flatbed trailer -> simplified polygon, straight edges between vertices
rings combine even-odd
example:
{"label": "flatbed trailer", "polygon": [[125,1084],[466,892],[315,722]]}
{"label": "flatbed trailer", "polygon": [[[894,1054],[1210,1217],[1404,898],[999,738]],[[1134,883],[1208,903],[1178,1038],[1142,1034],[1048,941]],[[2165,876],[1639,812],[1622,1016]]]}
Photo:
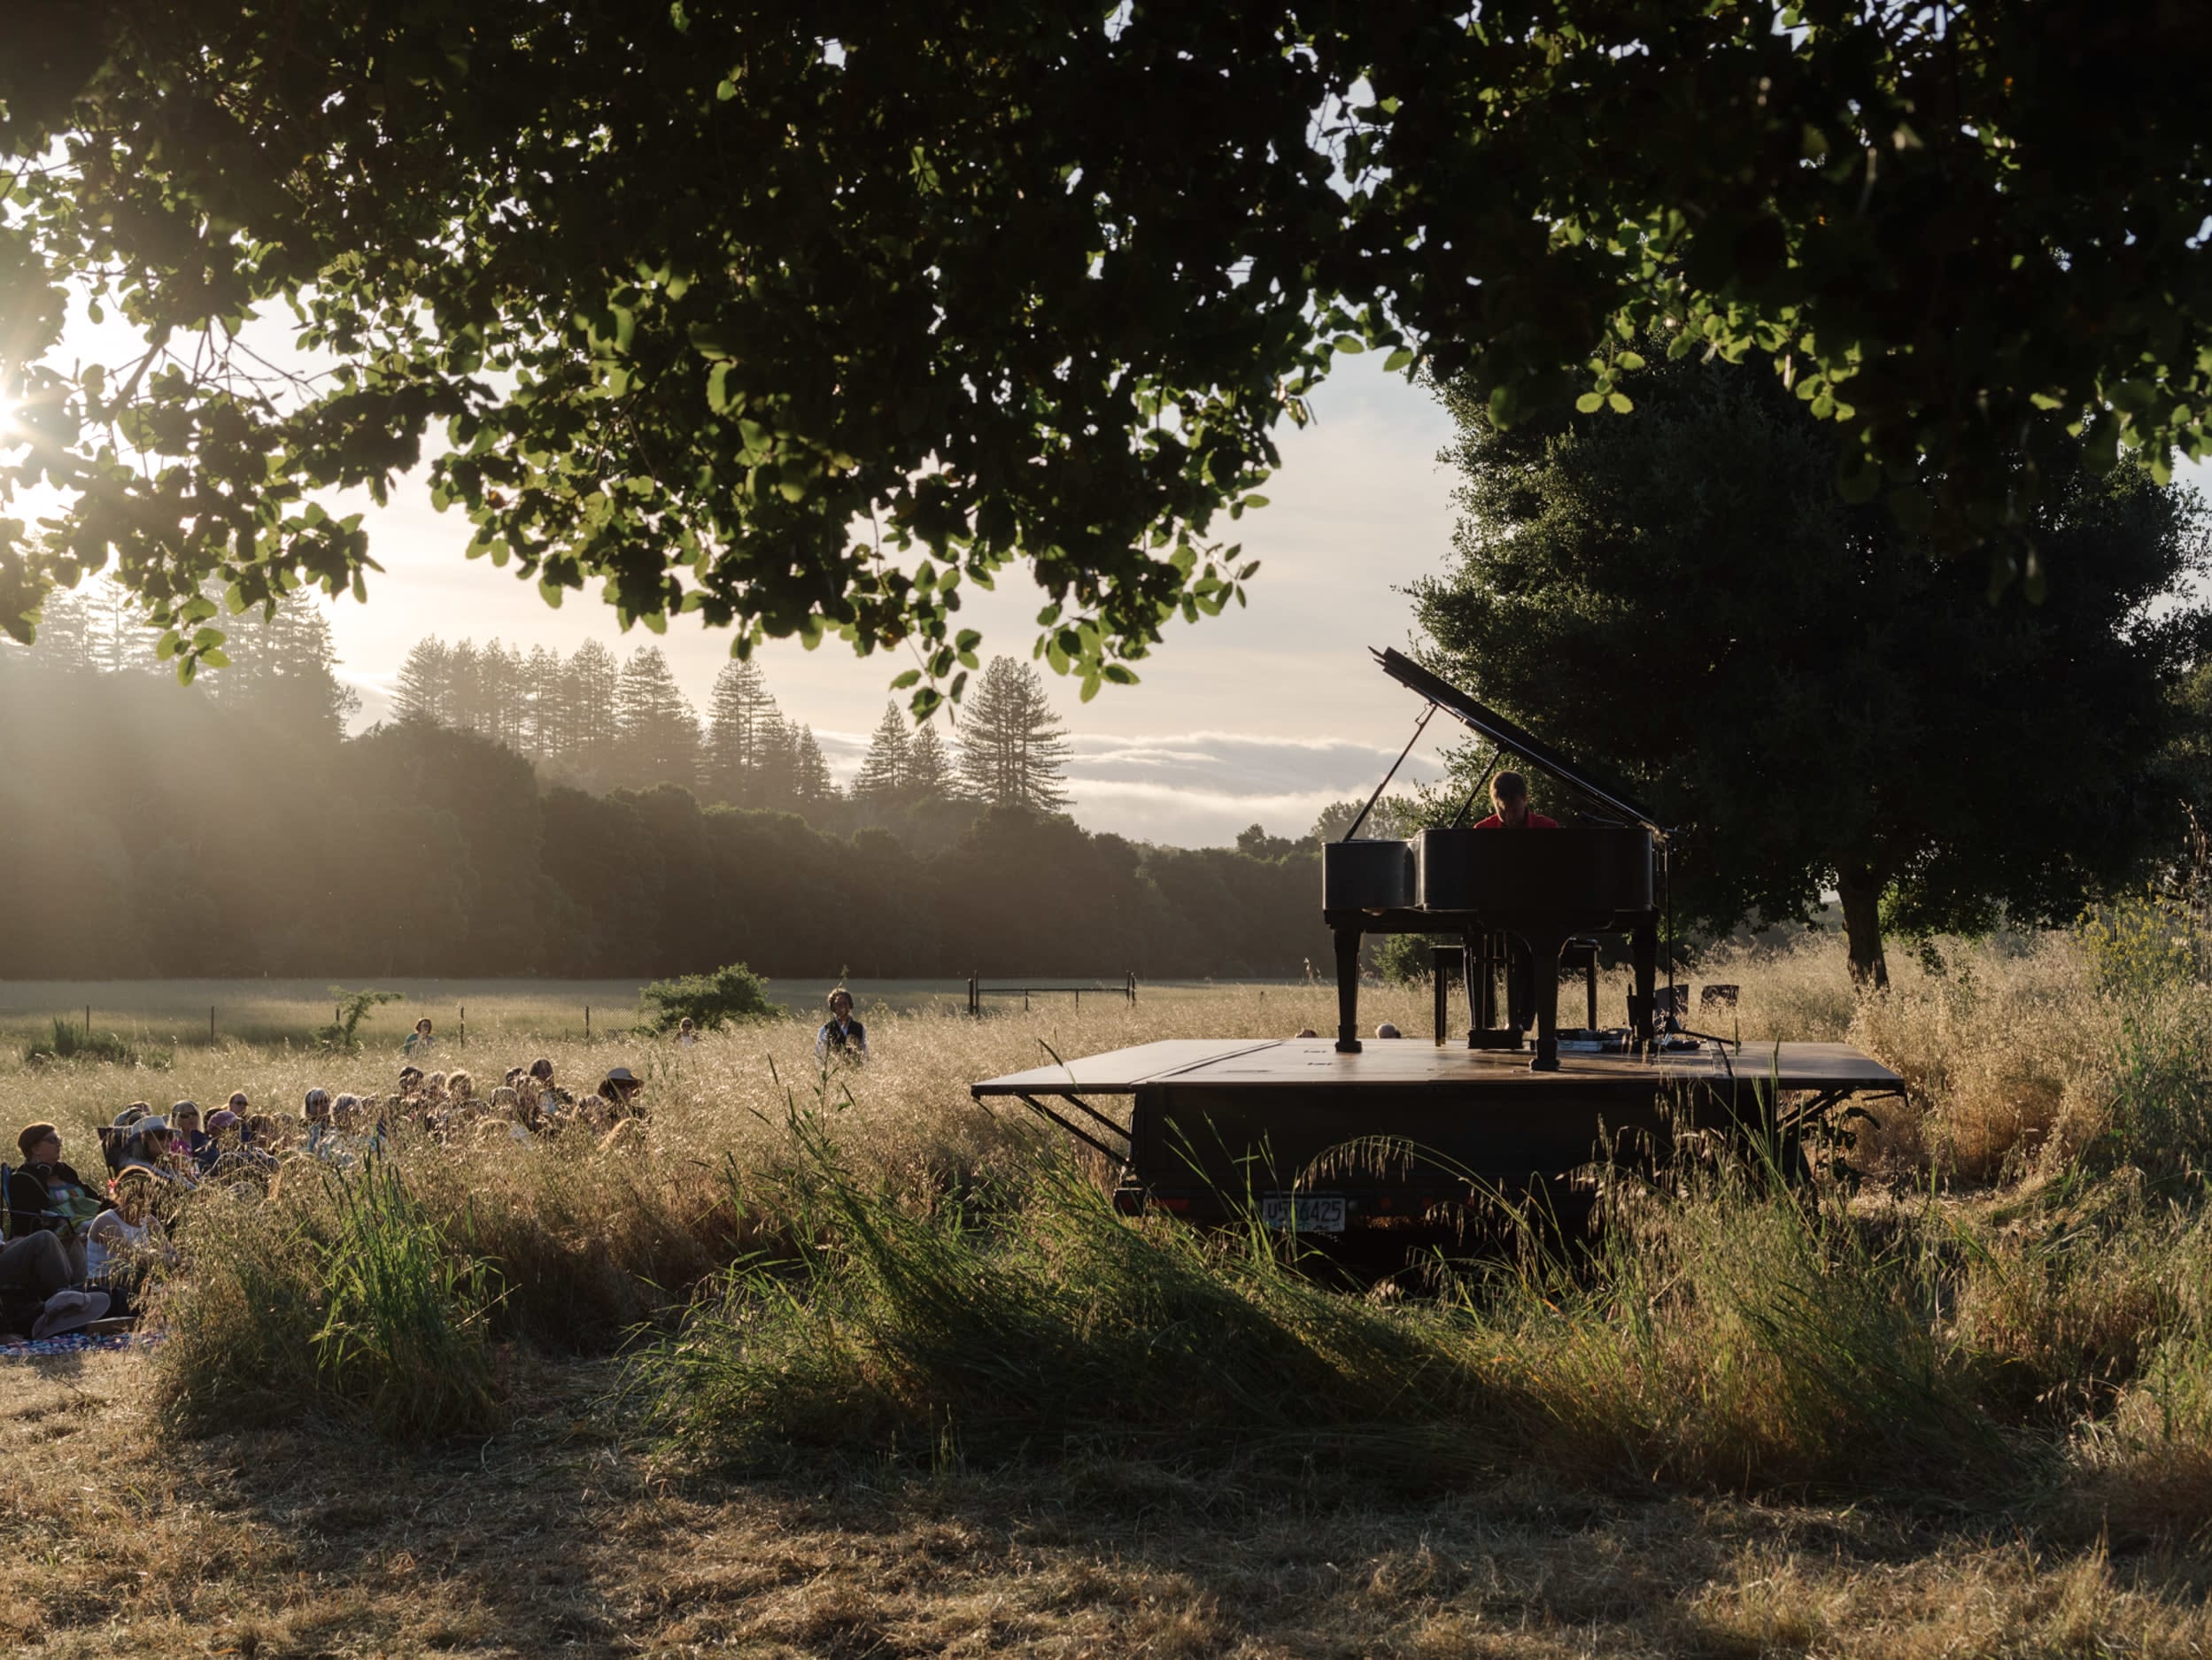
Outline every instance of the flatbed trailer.
{"label": "flatbed trailer", "polygon": [[1848,1044],[1798,1043],[1616,1053],[1562,1053],[1557,1071],[1530,1071],[1520,1053],[1383,1039],[1347,1054],[1328,1039],[1168,1039],[1056,1063],[972,1085],[978,1100],[1016,1100],[1113,1160],[1122,1172],[1118,1200],[1127,1211],[1159,1207],[1197,1221],[1219,1221],[1247,1211],[1320,1235],[1447,1222],[1489,1199],[1538,1200],[1559,1216],[1575,1210],[1580,1175],[1602,1159],[1661,1155],[1687,1128],[1766,1131],[1793,1164],[1806,1131],[1850,1102],[1905,1096],[1902,1077]]}

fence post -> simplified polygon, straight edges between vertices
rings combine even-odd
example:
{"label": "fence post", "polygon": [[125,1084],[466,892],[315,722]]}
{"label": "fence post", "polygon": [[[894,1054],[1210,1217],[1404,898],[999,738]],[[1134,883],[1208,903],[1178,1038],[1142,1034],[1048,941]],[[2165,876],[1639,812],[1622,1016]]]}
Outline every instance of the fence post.
{"label": "fence post", "polygon": [[1081,988],[1078,987],[1073,992],[1073,1008],[1076,1012],[1079,1012]]}
{"label": "fence post", "polygon": [[590,1036],[590,1025],[591,1013],[589,1005],[585,1005],[584,1009],[584,1037],[588,1042]]}
{"label": "fence post", "polygon": [[216,1011],[214,1006],[211,1006],[209,1015],[209,1042],[212,1048],[216,1042]]}
{"label": "fence post", "polygon": [[91,1031],[90,1011],[89,1003],[85,1008],[84,1014],[84,1029],[89,1041]]}
{"label": "fence post", "polygon": [[466,1012],[465,1006],[461,1006],[459,1010],[459,1024],[457,1037],[457,1040],[465,1043],[466,1036]]}
{"label": "fence post", "polygon": [[968,1013],[971,1017],[979,1016],[979,1004],[978,975],[972,973],[968,980]]}

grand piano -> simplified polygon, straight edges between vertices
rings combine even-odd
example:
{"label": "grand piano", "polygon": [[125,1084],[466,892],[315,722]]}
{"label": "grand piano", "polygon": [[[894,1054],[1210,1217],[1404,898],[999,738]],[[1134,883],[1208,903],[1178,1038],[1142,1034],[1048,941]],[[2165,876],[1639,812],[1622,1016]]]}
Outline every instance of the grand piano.
{"label": "grand piano", "polygon": [[[1121,1170],[1114,1202],[1130,1215],[1163,1211],[1197,1224],[1251,1219],[1339,1242],[1349,1256],[1402,1264],[1412,1252],[1458,1246],[1470,1224],[1504,1205],[1565,1224],[1590,1212],[1596,1165],[1631,1162],[1663,1165],[1685,1125],[1769,1137],[1783,1169],[1810,1170],[1803,1136],[1854,1100],[1902,1095],[1902,1077],[1846,1044],[1776,1042],[1754,1050],[1679,1031],[1655,995],[1667,835],[1651,814],[1541,740],[1398,653],[1381,652],[1381,667],[1426,701],[1421,728],[1441,709],[1549,778],[1543,805],[1561,829],[1478,831],[1465,825],[1476,797],[1450,822],[1399,840],[1359,839],[1360,822],[1324,853],[1324,916],[1335,932],[1340,1024],[1337,1038],[1170,1038],[1046,1064],[971,1085],[978,1102],[1016,1101]],[[1471,1015],[1467,1045],[1412,1042],[1361,1043],[1357,1033],[1358,954],[1365,936],[1397,931],[1456,938]],[[1635,975],[1626,1029],[1561,1034],[1556,1013],[1562,952],[1589,967],[1588,1027],[1597,1026],[1594,953],[1569,943],[1609,931],[1628,936]],[[1524,1064],[1520,1026],[1496,1021],[1495,978],[1511,940],[1523,943],[1533,959],[1534,1056]]]}
{"label": "grand piano", "polygon": [[[1358,1053],[1359,954],[1365,935],[1412,933],[1458,935],[1470,1005],[1469,1047],[1519,1046],[1520,1030],[1486,1019],[1494,1008],[1493,977],[1510,954],[1498,948],[1499,937],[1520,942],[1532,961],[1535,1038],[1530,1070],[1558,1069],[1558,970],[1563,947],[1590,935],[1614,933],[1628,936],[1635,978],[1628,1041],[1642,1048],[1656,1042],[1659,869],[1667,834],[1649,813],[1537,737],[1393,649],[1373,653],[1384,671],[1427,701],[1418,732],[1439,709],[1494,745],[1493,761],[1508,753],[1529,762],[1570,791],[1581,810],[1576,822],[1542,830],[1474,830],[1459,822],[1423,829],[1408,839],[1356,839],[1366,813],[1324,852],[1323,913],[1334,936],[1339,1009],[1338,1052]],[[1466,819],[1483,785],[1480,783],[1458,817]],[[1370,812],[1396,769],[1396,763],[1368,804]]]}

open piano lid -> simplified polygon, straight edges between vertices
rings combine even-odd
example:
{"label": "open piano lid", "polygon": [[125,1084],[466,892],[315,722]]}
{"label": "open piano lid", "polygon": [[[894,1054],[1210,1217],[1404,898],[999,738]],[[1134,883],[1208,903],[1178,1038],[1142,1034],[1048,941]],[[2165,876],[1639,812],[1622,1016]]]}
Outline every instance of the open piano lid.
{"label": "open piano lid", "polygon": [[1609,809],[1637,823],[1663,839],[1667,833],[1647,809],[1597,780],[1537,737],[1392,648],[1372,652],[1384,672],[1503,748],[1523,757]]}

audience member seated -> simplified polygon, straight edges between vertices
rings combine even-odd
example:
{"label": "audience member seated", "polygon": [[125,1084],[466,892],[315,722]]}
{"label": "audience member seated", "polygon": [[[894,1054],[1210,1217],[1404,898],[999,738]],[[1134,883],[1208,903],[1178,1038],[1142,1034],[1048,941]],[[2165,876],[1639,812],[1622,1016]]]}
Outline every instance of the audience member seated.
{"label": "audience member seated", "polygon": [[89,1289],[107,1293],[112,1315],[135,1315],[140,1287],[153,1259],[174,1262],[175,1255],[152,1208],[154,1178],[143,1170],[133,1170],[118,1177],[114,1185],[115,1207],[102,1213],[88,1229],[85,1281]]}
{"label": "audience member seated", "polygon": [[1402,1036],[1400,1030],[1392,1023],[1386,1021],[1379,1024],[1374,1034],[1377,1039],[1396,1039]]}
{"label": "audience member seated", "polygon": [[17,1140],[23,1164],[10,1175],[6,1196],[12,1235],[19,1238],[34,1231],[53,1232],[70,1260],[73,1281],[82,1278],[84,1253],[83,1231],[103,1208],[104,1201],[62,1158],[62,1142],[58,1128],[49,1122],[25,1126]]}
{"label": "audience member seated", "polygon": [[265,1177],[276,1167],[276,1158],[252,1137],[248,1123],[226,1108],[212,1115],[208,1120],[209,1143],[201,1157],[203,1174],[223,1184],[246,1177]]}
{"label": "audience member seated", "polygon": [[403,1045],[403,1054],[411,1057],[418,1054],[426,1052],[434,1046],[433,1023],[429,1017],[419,1019]]}
{"label": "audience member seated", "polygon": [[152,1112],[150,1103],[139,1101],[129,1104],[119,1113],[110,1125],[100,1127],[97,1131],[106,1166],[112,1177],[120,1167],[123,1150],[136,1123]]}
{"label": "audience member seated", "polygon": [[576,1098],[554,1082],[553,1062],[548,1058],[541,1057],[531,1062],[526,1079],[517,1087],[533,1120],[551,1116],[562,1108],[574,1108]]}
{"label": "audience member seated", "polygon": [[642,1098],[644,1085],[626,1065],[612,1068],[596,1092],[617,1117],[646,1116]]}
{"label": "audience member seated", "polygon": [[210,1138],[202,1128],[200,1113],[196,1104],[189,1101],[180,1101],[173,1107],[170,1116],[174,1129],[173,1150],[180,1156],[191,1160],[197,1169],[203,1153],[210,1144]]}
{"label": "audience member seated", "polygon": [[117,1180],[134,1169],[143,1170],[158,1180],[188,1190],[197,1185],[196,1173],[187,1161],[181,1166],[174,1147],[174,1131],[168,1120],[157,1115],[139,1120],[125,1146]]}
{"label": "audience member seated", "polygon": [[[50,1233],[31,1236],[0,1251],[0,1338],[13,1345],[26,1339],[35,1341],[83,1329],[107,1316],[109,1301],[104,1293],[81,1290],[65,1283],[48,1291],[43,1288],[52,1265],[52,1255],[59,1250]],[[18,1247],[33,1247],[21,1263],[8,1261]]]}
{"label": "audience member seated", "polygon": [[0,1247],[0,1324],[18,1332],[27,1332],[49,1299],[74,1284],[75,1270],[68,1253],[57,1234],[50,1230],[37,1230],[19,1234]]}
{"label": "audience member seated", "polygon": [[241,1090],[232,1092],[226,1104],[227,1108],[237,1114],[243,1118],[251,1116],[250,1100],[245,1092]]}
{"label": "audience member seated", "polygon": [[304,1098],[302,1124],[302,1147],[310,1156],[321,1156],[326,1144],[331,1142],[336,1132],[331,1120],[332,1097],[327,1089],[319,1086],[308,1089]]}
{"label": "audience member seated", "polygon": [[347,1092],[336,1097],[331,1105],[331,1120],[334,1136],[333,1151],[345,1162],[383,1150],[384,1123],[381,1110],[372,1110],[370,1104],[356,1094]]}
{"label": "audience member seated", "polygon": [[533,1139],[533,1131],[536,1127],[534,1110],[517,1090],[504,1085],[491,1094],[489,1114],[476,1125],[476,1133],[488,1139],[495,1139],[503,1135],[518,1142],[527,1142]]}

